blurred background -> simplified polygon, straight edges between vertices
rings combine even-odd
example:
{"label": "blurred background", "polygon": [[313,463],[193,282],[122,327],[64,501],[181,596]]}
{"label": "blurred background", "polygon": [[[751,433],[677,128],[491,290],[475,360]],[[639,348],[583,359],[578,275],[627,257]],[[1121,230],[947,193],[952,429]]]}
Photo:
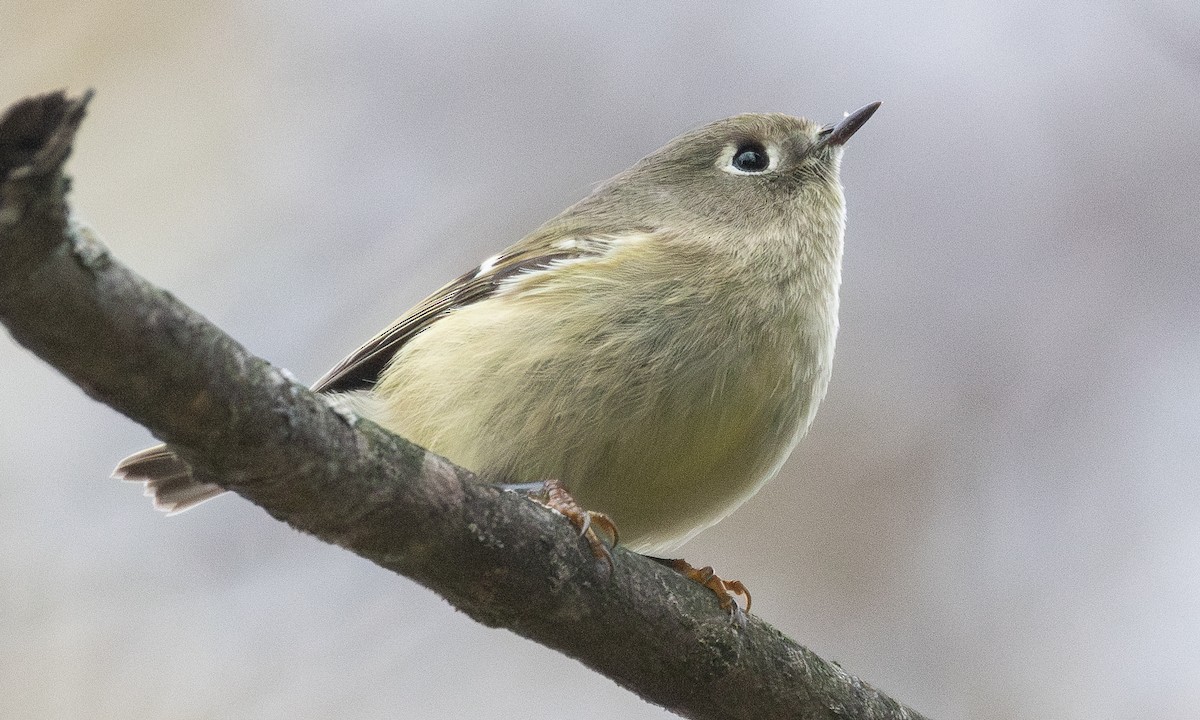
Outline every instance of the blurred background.
{"label": "blurred background", "polygon": [[[98,89],[71,163],[75,207],[123,261],[194,306],[260,355],[310,381],[425,294],[512,241],[682,130],[740,111],[782,111],[830,121],[877,98],[885,105],[848,147],[843,167],[849,213],[839,346],[832,387],[812,432],[776,480],[732,517],[687,545],[683,555],[748,583],[759,615],[825,657],[935,718],[1192,718],[1200,701],[1200,132],[1200,6],[1193,2],[595,2],[0,2],[0,104],[53,88]],[[636,719],[668,716],[577,663],[503,631],[483,629],[416,584],[291,530],[234,496],[169,520],[154,512],[138,488],[105,479],[117,460],[153,441],[145,430],[95,402],[3,335],[0,350],[0,716],[16,718],[561,718],[587,714]]]}

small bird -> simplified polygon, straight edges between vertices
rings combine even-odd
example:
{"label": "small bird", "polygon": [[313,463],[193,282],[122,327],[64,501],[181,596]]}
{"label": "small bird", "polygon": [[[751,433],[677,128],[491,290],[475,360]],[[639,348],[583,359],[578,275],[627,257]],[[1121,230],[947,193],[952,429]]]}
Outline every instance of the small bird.
{"label": "small bird", "polygon": [[[674,139],[513,245],[438,290],[338,364],[311,388],[335,396],[355,413],[492,481],[511,484],[545,482],[550,501],[586,532],[598,557],[604,554],[589,524],[593,518],[634,552],[661,557],[728,515],[771,479],[809,428],[830,380],[836,333],[845,212],[839,169],[844,145],[881,105],[875,101],[830,126],[782,114],[744,114],[713,122]],[[118,465],[115,476],[143,483],[159,509],[180,512],[224,492],[219,486],[194,480],[188,467],[163,445],[133,454]],[[657,558],[714,590],[723,608],[735,607],[730,592],[750,598],[744,587],[678,560]]]}

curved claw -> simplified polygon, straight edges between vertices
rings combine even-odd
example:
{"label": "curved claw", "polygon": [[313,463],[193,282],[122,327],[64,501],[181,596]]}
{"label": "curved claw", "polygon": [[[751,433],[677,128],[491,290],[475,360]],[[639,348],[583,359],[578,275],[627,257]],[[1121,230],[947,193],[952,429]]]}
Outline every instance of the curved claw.
{"label": "curved claw", "polygon": [[616,546],[619,537],[615,523],[606,515],[600,512],[584,510],[559,481],[551,479],[542,483],[542,491],[545,499],[543,504],[563,515],[579,530],[579,534],[588,544],[593,556],[607,567],[607,573],[610,577],[615,569],[612,553],[597,534],[593,524],[612,537],[612,545]]}
{"label": "curved claw", "polygon": [[596,511],[586,511],[589,528],[593,521],[603,532],[611,537],[611,545],[614,547],[619,544],[619,533],[616,524],[606,514]]}
{"label": "curved claw", "polygon": [[719,578],[715,578],[722,583],[726,592],[730,594],[739,596],[745,598],[745,611],[747,614],[750,612],[752,603],[752,596],[744,584],[740,581],[736,580],[726,581]]}
{"label": "curved claw", "polygon": [[[752,601],[751,594],[743,583],[737,580],[727,581],[717,576],[710,565],[698,569],[682,559],[663,559],[653,558],[675,570],[694,582],[704,586],[714,593],[721,609],[731,614],[742,627],[746,624],[745,615],[750,612]],[[745,607],[744,611],[734,599],[734,595],[745,599]]]}

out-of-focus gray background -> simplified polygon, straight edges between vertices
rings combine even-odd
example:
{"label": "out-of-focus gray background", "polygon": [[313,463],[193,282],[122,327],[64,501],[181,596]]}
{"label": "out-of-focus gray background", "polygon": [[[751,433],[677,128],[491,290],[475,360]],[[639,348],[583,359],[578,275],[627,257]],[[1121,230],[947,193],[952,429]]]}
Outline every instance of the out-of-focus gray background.
{"label": "out-of-focus gray background", "polygon": [[[1200,701],[1200,169],[1200,7],[1193,2],[716,3],[94,2],[0,2],[0,104],[55,87],[99,89],[72,160],[75,205],[121,259],[199,309],[259,354],[311,380],[408,306],[684,129],[743,110],[779,110],[831,120],[876,98],[885,105],[849,146],[842,171],[850,204],[841,331],[833,385],[813,431],[776,482],[683,553],[748,583],[763,619],[934,718],[1192,718]],[[416,584],[285,528],[233,496],[169,520],[152,511],[137,489],[105,479],[120,457],[152,441],[146,431],[93,401],[4,336],[0,359],[0,716],[18,718],[558,718],[589,714],[636,719],[667,715],[573,662],[505,632],[480,628]]]}

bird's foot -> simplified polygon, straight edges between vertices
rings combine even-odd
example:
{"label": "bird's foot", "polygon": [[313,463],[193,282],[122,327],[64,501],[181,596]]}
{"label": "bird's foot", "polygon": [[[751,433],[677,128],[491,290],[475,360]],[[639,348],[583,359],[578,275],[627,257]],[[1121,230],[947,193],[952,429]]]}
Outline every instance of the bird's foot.
{"label": "bird's foot", "polygon": [[[728,612],[738,620],[740,624],[745,624],[745,613],[749,613],[752,601],[751,594],[741,581],[733,580],[725,580],[717,576],[711,566],[696,568],[682,559],[668,559],[652,558],[675,570],[689,579],[709,589],[716,597],[720,608]],[[745,601],[744,612],[733,596],[743,597]]]}
{"label": "bird's foot", "polygon": [[619,535],[615,524],[606,514],[596,511],[585,510],[569,493],[559,480],[549,479],[541,483],[505,486],[509,489],[522,489],[536,492],[535,496],[541,504],[563,515],[578,529],[580,535],[587,542],[594,557],[607,568],[609,576],[614,571],[614,562],[610,549],[596,532],[596,527],[611,538],[611,545],[615,546],[619,540]]}

